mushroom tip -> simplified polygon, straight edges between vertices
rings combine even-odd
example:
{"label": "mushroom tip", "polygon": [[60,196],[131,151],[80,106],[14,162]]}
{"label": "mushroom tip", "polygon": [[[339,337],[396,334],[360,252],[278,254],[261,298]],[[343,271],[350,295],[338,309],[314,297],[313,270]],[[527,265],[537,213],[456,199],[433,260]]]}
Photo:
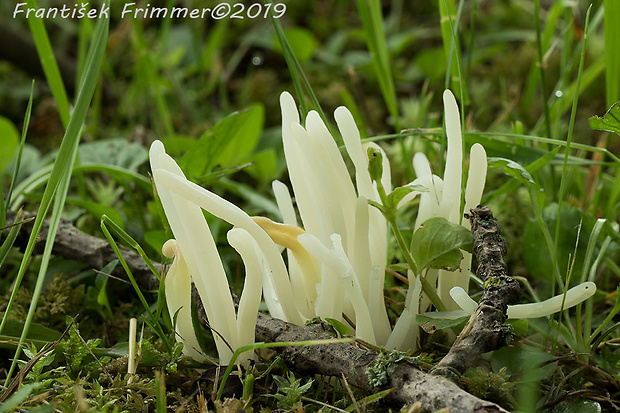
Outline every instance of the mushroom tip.
{"label": "mushroom tip", "polygon": [[344,106],[340,106],[335,109],[334,114],[337,115],[342,114],[342,115],[346,114],[350,114],[350,111]]}
{"label": "mushroom tip", "polygon": [[169,239],[163,244],[162,249],[162,254],[167,258],[173,258],[177,253],[179,249],[178,246],[177,241],[174,239]]}
{"label": "mushroom tip", "polygon": [[155,153],[159,154],[160,153],[165,153],[165,148],[163,144],[160,140],[157,140],[153,141],[150,147],[149,154],[152,157]]}
{"label": "mushroom tip", "polygon": [[291,106],[296,107],[294,99],[292,95],[287,91],[283,91],[280,95],[280,103],[281,107]]}

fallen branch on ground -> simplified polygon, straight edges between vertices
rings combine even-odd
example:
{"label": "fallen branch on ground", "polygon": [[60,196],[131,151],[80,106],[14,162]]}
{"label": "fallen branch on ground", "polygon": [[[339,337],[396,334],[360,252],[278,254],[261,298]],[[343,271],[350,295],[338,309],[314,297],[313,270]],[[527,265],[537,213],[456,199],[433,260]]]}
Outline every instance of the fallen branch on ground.
{"label": "fallen branch on ground", "polygon": [[[413,365],[404,362],[396,363],[388,367],[387,380],[380,388],[371,384],[366,373],[367,369],[380,361],[381,354],[350,344],[337,344],[280,348],[276,350],[282,354],[284,361],[297,371],[310,375],[315,374],[345,378],[350,384],[372,393],[383,389],[396,388],[384,399],[389,405],[400,407],[419,401],[423,410],[435,411],[444,408],[457,412],[506,412],[500,406],[473,396],[450,381],[443,377],[423,372]],[[116,258],[107,241],[84,233],[67,221],[63,221],[58,231],[53,252],[65,258],[85,263],[98,270]],[[330,338],[334,336],[333,330],[323,322],[306,326],[299,326],[276,319],[264,314],[259,314],[256,329],[256,340],[267,342],[300,341]],[[124,249],[123,255],[137,280],[144,288],[156,290],[158,281],[136,252]],[[32,225],[24,225],[15,245],[19,247],[25,247]],[[45,226],[40,235],[43,241],[47,233]],[[25,214],[26,218],[34,214]],[[9,215],[9,221],[15,215]]]}

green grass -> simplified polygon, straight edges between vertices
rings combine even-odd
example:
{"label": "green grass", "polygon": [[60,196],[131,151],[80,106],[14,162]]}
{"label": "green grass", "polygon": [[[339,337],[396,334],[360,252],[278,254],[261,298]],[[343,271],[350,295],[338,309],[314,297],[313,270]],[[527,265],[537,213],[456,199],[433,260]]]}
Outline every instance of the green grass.
{"label": "green grass", "polygon": [[[522,322],[510,347],[488,355],[483,372],[471,371],[469,377],[504,377],[514,411],[582,411],[585,405],[606,410],[620,403],[619,259],[620,163],[617,134],[590,130],[588,118],[602,115],[620,98],[620,24],[620,6],[616,0],[605,0],[592,6],[562,2],[417,2],[360,0],[355,2],[289,2],[282,18],[199,20],[117,19],[113,0],[111,20],[49,20],[17,18],[7,22],[34,42],[45,77],[34,81],[19,68],[0,63],[0,115],[24,132],[14,151],[15,162],[0,173],[0,230],[0,293],[7,304],[0,307],[0,361],[7,381],[18,373],[18,363],[30,359],[31,346],[54,342],[79,312],[78,326],[60,342],[46,363],[24,378],[24,385],[0,409],[35,408],[40,395],[55,389],[47,400],[63,411],[80,411],[80,403],[87,403],[92,411],[131,410],[140,399],[156,412],[181,406],[196,412],[191,383],[198,379],[197,364],[181,358],[162,292],[141,288],[127,267],[116,242],[137,250],[158,277],[152,263],[162,262],[161,245],[171,235],[154,194],[145,153],[153,139],[161,139],[189,177],[251,213],[279,219],[270,185],[275,178],[289,184],[281,145],[279,95],[284,89],[293,92],[304,117],[311,110],[317,110],[339,145],[343,145],[332,115],[337,106],[346,105],[352,112],[365,142],[378,142],[390,158],[394,186],[403,186],[415,178],[410,157],[421,150],[429,157],[434,173],[442,177],[445,159],[441,95],[447,85],[458,95],[466,155],[473,143],[483,143],[491,160],[483,199],[501,224],[508,243],[508,271],[526,282],[524,302],[543,300],[583,281],[595,281],[599,292],[587,302],[553,317]],[[374,396],[349,391],[328,379],[307,380],[277,360],[259,360],[243,379],[253,407],[275,409],[282,400],[293,400],[312,412],[328,404],[350,412]],[[54,235],[62,226],[65,217],[81,230],[110,241],[127,276],[121,281],[53,252]],[[229,226],[206,214],[233,291],[240,293],[244,278],[244,267],[225,239]],[[144,356],[137,374],[130,382],[120,365],[127,352],[127,319],[141,316]],[[410,245],[416,202],[389,219],[399,237],[390,240],[389,258],[395,261],[407,261],[397,244]],[[402,309],[406,284],[386,273],[385,289],[392,324]],[[21,209],[37,213],[29,241],[18,241],[19,224],[10,228],[5,213]],[[57,60],[61,54],[74,57],[78,81],[75,96],[67,95]],[[423,349],[440,358],[446,341],[437,333],[428,339],[441,345]],[[211,333],[201,330],[209,357],[217,355]],[[45,219],[49,222],[46,244],[34,250]],[[293,396],[294,383],[303,387],[303,397]],[[71,299],[58,291],[81,291]],[[110,151],[88,144],[110,144]],[[177,2],[166,0],[161,7],[172,7]],[[366,409],[381,410],[379,402]],[[520,367],[513,360],[528,361]]]}

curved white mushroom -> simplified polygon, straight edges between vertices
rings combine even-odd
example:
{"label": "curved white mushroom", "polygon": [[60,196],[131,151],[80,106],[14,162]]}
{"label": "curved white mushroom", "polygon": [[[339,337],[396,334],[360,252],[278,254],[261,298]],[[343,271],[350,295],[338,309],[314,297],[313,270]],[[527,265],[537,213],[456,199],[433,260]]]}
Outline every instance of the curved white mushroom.
{"label": "curved white mushroom", "polygon": [[[596,291],[596,285],[592,282],[585,282],[567,290],[566,295],[560,294],[539,303],[533,303],[513,305],[508,306],[507,315],[509,319],[514,319],[535,318],[547,316],[560,311],[568,309],[590,298]],[[479,304],[474,300],[460,287],[455,287],[450,290],[450,295],[466,314],[473,314]]]}

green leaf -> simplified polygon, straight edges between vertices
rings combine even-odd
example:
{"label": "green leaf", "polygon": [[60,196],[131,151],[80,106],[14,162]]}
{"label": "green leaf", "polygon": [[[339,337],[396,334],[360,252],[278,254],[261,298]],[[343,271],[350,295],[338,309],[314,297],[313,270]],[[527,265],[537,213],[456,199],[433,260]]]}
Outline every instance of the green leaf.
{"label": "green leaf", "polygon": [[8,165],[13,158],[19,141],[19,135],[18,131],[11,121],[10,121],[4,117],[0,116],[0,139],[2,143],[2,149],[0,152],[0,176],[4,173]]}
{"label": "green leaf", "polygon": [[7,400],[0,406],[0,413],[9,412],[16,408],[29,397],[37,388],[42,386],[44,384],[41,382],[37,382],[33,383],[29,383],[24,385],[18,390]]}
{"label": "green leaf", "polygon": [[380,211],[385,215],[388,211],[388,209],[381,204],[371,200],[368,200],[368,204],[376,208]]}
{"label": "green leaf", "polygon": [[338,333],[339,337],[352,335],[352,332],[350,328],[343,323],[338,320],[331,318],[325,318],[325,321],[332,326],[337,333]]}
{"label": "green leaf", "polygon": [[413,236],[411,253],[419,271],[430,266],[432,268],[442,268],[454,271],[459,265],[462,258],[462,254],[458,249],[463,249],[471,251],[473,247],[474,238],[472,233],[461,225],[452,223],[441,217],[437,217],[426,220],[421,228],[416,231]]}
{"label": "green leaf", "polygon": [[510,324],[513,328],[513,332],[514,336],[519,337],[525,337],[527,334],[529,327],[529,323],[527,319],[515,319],[513,320],[507,320],[506,324]]}
{"label": "green leaf", "polygon": [[601,130],[615,133],[620,135],[620,102],[615,102],[603,116],[604,117],[593,116],[589,118],[589,124],[592,129],[597,130]]}
{"label": "green leaf", "polygon": [[170,237],[164,230],[154,230],[145,232],[144,237],[144,242],[152,248],[157,252],[161,252],[163,245]]}
{"label": "green leaf", "polygon": [[418,314],[416,317],[416,320],[423,330],[430,333],[436,330],[440,330],[458,326],[465,323],[470,317],[469,315],[452,319],[439,319],[426,316],[422,314]]}
{"label": "green leaf", "polygon": [[142,145],[135,142],[130,142],[125,139],[120,138],[116,138],[84,143],[80,145],[79,150],[80,165],[97,164],[105,164],[120,167],[131,171],[135,171],[148,160],[148,150]]}
{"label": "green leaf", "polygon": [[395,188],[386,198],[386,206],[389,208],[395,209],[403,198],[408,194],[414,191],[423,192],[428,192],[428,189],[422,185],[417,185],[407,184],[407,185]]}
{"label": "green leaf", "polygon": [[219,122],[211,129],[204,133],[191,149],[180,159],[180,163],[188,177],[196,178],[209,174],[217,164],[222,168],[226,168],[237,165],[243,158],[253,152],[257,144],[263,129],[264,115],[264,109],[262,105],[256,105],[247,109],[233,113]]}
{"label": "green leaf", "polygon": [[488,158],[488,165],[496,167],[503,169],[505,173],[517,179],[521,182],[526,185],[536,185],[536,183],[533,179],[530,173],[523,167],[519,164],[509,159],[503,158],[495,158],[491,157],[493,158]]}
{"label": "green leaf", "polygon": [[[39,60],[58,110],[63,126],[67,127],[69,122],[71,111],[69,101],[58,64],[45,26],[44,19],[34,18],[27,19],[35,44]],[[36,0],[26,0],[29,8],[38,9]],[[93,40],[97,39],[94,34]]]}
{"label": "green leaf", "polygon": [[[284,30],[284,33],[292,50],[299,61],[303,62],[311,58],[318,46],[318,42],[312,32],[307,29],[299,27],[292,27]],[[284,53],[281,44],[278,40],[277,36],[274,35],[274,49],[280,53]]]}
{"label": "green leaf", "polygon": [[[31,323],[29,331],[26,337],[27,341],[35,341],[37,345],[41,342],[45,343],[54,341],[60,338],[61,334],[58,332],[36,323]],[[18,321],[12,319],[8,319],[3,333],[0,337],[0,340],[9,340],[8,337],[12,340],[17,341],[22,333],[24,322]]]}
{"label": "green leaf", "polygon": [[[588,242],[588,228],[591,228],[593,218],[585,216],[577,207],[570,208],[566,203],[561,207],[560,228],[558,246],[558,263],[561,274],[566,274],[569,258],[573,256],[577,239],[577,230],[580,220],[584,219],[584,226],[581,231],[573,272],[577,275],[581,273],[584,258]],[[551,280],[554,274],[547,244],[541,228],[537,221],[533,219],[526,224],[523,234],[522,251],[523,262],[533,278]],[[542,214],[543,221],[550,232],[553,239],[554,231],[558,217],[558,205],[554,203],[544,208]]]}

